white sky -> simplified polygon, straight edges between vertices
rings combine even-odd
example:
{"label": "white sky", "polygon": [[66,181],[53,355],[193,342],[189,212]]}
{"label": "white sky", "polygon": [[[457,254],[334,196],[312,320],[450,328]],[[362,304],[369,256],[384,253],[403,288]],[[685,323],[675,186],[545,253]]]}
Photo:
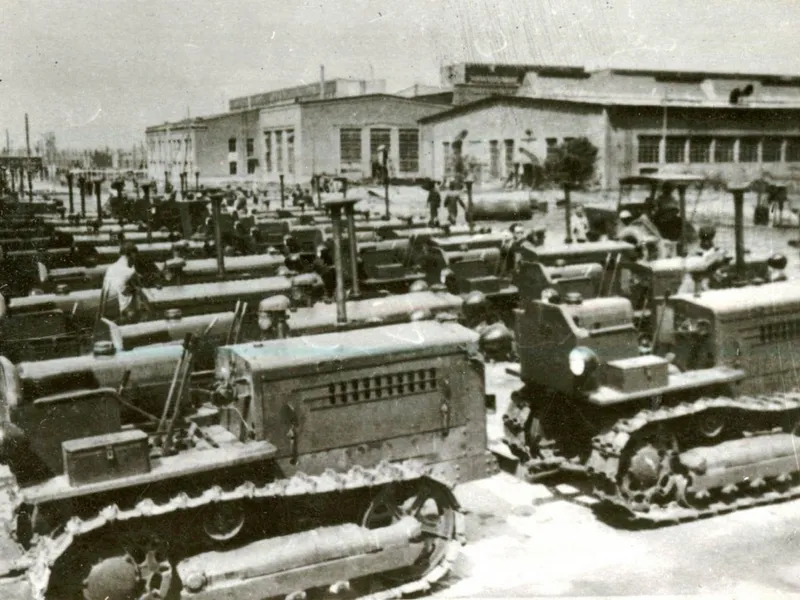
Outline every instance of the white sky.
{"label": "white sky", "polygon": [[188,108],[193,116],[226,110],[229,97],[318,80],[321,63],[329,77],[374,77],[387,79],[390,92],[417,83],[439,84],[439,65],[458,61],[546,63],[569,65],[604,65],[789,74],[800,75],[800,0],[315,0],[0,0],[0,145],[4,146],[3,129],[9,128],[13,147],[24,145],[24,112],[30,113],[32,145],[45,131],[55,131],[59,148],[101,145],[128,147],[142,139],[145,126],[185,117]]}

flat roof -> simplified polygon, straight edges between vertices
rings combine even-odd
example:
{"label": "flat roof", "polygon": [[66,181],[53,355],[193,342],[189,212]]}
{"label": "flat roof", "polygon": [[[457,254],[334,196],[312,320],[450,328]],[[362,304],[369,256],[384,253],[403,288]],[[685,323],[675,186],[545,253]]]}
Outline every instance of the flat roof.
{"label": "flat roof", "polygon": [[458,105],[435,114],[418,119],[418,123],[424,124],[439,121],[494,105],[505,104],[526,107],[534,107],[549,104],[568,103],[574,105],[597,105],[597,103],[587,102],[579,100],[567,99],[554,99],[534,97],[506,95],[491,95],[469,103]]}
{"label": "flat roof", "polygon": [[724,102],[664,101],[660,99],[622,98],[587,96],[583,97],[563,96],[525,96],[492,95],[469,103],[458,105],[435,114],[418,119],[418,123],[423,124],[444,120],[490,106],[507,104],[508,105],[533,108],[538,106],[559,105],[602,107],[652,107],[657,108],[665,106],[672,107],[705,109],[712,108],[736,110],[800,110],[800,103],[791,103],[787,102],[770,104],[762,102],[750,102],[746,104],[734,105]]}
{"label": "flat roof", "polygon": [[158,125],[148,126],[145,131],[146,133],[170,129],[191,128],[200,129],[204,129],[204,122],[221,118],[239,115],[249,112],[259,112],[263,107],[249,108],[195,117],[172,122],[167,122]]}
{"label": "flat roof", "polygon": [[352,96],[346,96],[335,98],[300,100],[296,103],[301,105],[318,104],[337,103],[359,101],[367,99],[386,99],[416,105],[423,105],[440,108],[443,106],[439,103],[432,103],[396,95],[385,93],[376,93],[372,94],[367,94]]}

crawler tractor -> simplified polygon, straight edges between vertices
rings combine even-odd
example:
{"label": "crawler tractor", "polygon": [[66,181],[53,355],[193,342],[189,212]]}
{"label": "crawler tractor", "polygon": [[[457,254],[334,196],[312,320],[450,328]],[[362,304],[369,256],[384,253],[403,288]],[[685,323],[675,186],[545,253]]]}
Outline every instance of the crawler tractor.
{"label": "crawler tractor", "polygon": [[[523,388],[514,394],[504,419],[506,443],[530,476],[537,478],[565,469],[587,472],[594,480],[598,497],[638,520],[653,523],[674,523],[799,496],[800,471],[795,456],[800,437],[800,394],[794,393],[800,338],[800,285],[792,281],[674,296],[665,302],[674,315],[674,342],[671,354],[659,357],[640,347],[631,301],[620,297],[585,299],[570,294],[559,303],[533,300],[517,311],[517,339]],[[736,272],[744,279],[743,243],[737,239]],[[742,219],[742,191],[735,190],[737,218]]]}
{"label": "crawler tractor", "polygon": [[[491,473],[495,463],[486,453],[482,363],[474,359],[478,335],[458,324],[429,321],[307,337],[225,346],[217,350],[213,384],[199,394],[190,379],[198,341],[189,335],[182,345],[151,346],[149,352],[163,354],[160,368],[174,360],[174,378],[160,410],[137,407],[136,420],[121,417],[132,410],[124,390],[141,375],[122,376],[118,385],[97,384],[31,363],[16,368],[2,360],[2,514],[0,597],[28,599],[237,599],[299,597],[309,590],[350,591],[390,598],[426,591],[449,571],[463,536],[463,516],[449,486]],[[340,277],[337,299],[345,297]],[[73,383],[53,385],[53,377]]]}

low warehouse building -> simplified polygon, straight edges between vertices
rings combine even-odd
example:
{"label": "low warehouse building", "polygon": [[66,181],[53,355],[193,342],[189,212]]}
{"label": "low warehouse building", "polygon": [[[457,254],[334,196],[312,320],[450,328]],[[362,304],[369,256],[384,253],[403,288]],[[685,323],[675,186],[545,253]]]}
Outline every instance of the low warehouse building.
{"label": "low warehouse building", "polygon": [[772,178],[792,181],[800,169],[800,78],[780,78],[771,76],[619,71],[603,71],[592,73],[529,73],[516,95],[489,97],[420,119],[423,173],[438,180],[452,173],[452,154],[460,153],[476,164],[476,177],[482,182],[505,179],[516,164],[543,164],[550,150],[570,137],[586,136],[598,149],[598,184],[613,188],[620,177],[656,170],[692,173],[723,180],[756,178],[768,173]]}
{"label": "low warehouse building", "polygon": [[286,185],[307,184],[315,173],[359,179],[371,177],[378,160],[377,151],[380,146],[387,146],[389,170],[391,177],[413,179],[420,176],[418,119],[443,110],[442,102],[450,102],[447,96],[429,100],[400,97],[383,93],[383,82],[356,82],[349,80],[334,80],[321,83],[230,100],[230,112],[147,127],[148,175],[159,182],[167,180],[177,187],[182,173],[186,173],[191,184],[197,172],[203,180],[220,178],[275,182],[283,175]]}

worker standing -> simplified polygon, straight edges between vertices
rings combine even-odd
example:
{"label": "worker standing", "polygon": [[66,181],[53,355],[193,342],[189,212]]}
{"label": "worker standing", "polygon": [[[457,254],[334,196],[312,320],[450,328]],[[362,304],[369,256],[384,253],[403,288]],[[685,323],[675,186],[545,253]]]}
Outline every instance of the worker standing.
{"label": "worker standing", "polygon": [[284,339],[291,336],[290,330],[288,325],[289,311],[291,304],[289,299],[282,295],[261,300],[258,309],[258,324],[260,331],[260,341],[267,341],[279,339]]}
{"label": "worker standing", "polygon": [[450,182],[450,190],[446,196],[444,201],[448,214],[448,220],[451,225],[455,225],[457,220],[459,204],[466,212],[466,207],[457,188],[458,187],[456,182]]}
{"label": "worker standing", "polygon": [[118,298],[120,317],[120,324],[135,322],[137,318],[137,309],[135,299],[136,291],[138,284],[138,278],[136,268],[136,260],[138,256],[138,250],[134,243],[126,242],[122,246],[119,259],[107,268],[104,279],[103,286],[107,300]]}
{"label": "worker standing", "polygon": [[441,196],[436,182],[432,182],[427,199],[427,203],[430,215],[429,226],[434,227],[439,227],[439,212],[441,205]]}
{"label": "worker standing", "polygon": [[588,220],[581,205],[577,205],[572,213],[570,227],[573,238],[579,243],[586,242],[589,231],[589,225]]}

